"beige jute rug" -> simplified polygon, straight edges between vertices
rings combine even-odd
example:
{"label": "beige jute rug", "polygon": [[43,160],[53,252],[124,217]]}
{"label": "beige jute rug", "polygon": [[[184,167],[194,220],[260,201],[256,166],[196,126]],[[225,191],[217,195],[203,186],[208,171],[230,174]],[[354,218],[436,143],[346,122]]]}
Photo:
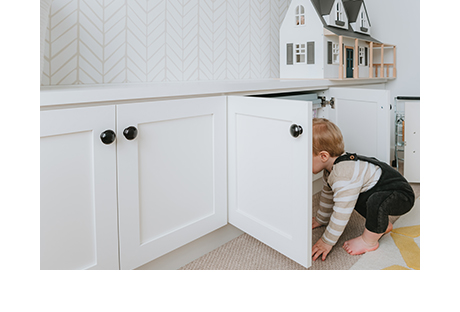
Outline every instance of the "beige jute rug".
{"label": "beige jute rug", "polygon": [[[182,267],[180,270],[349,270],[363,255],[350,255],[341,247],[345,241],[361,235],[364,229],[365,219],[354,211],[345,230],[334,248],[330,252],[325,261],[318,259],[312,263],[311,267],[307,269],[247,234],[243,234],[218,248]],[[324,231],[324,226],[313,230],[312,237],[312,246],[320,238]],[[313,197],[313,215],[315,215],[319,204],[319,193]],[[413,185],[417,198],[420,194],[419,184]],[[394,223],[398,217],[391,217],[390,221]]]}

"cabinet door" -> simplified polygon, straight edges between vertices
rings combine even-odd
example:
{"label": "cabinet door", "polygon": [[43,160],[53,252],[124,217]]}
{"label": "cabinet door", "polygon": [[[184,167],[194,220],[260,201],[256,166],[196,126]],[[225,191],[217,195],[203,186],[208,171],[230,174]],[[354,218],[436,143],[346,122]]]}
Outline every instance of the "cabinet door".
{"label": "cabinet door", "polygon": [[341,129],[344,138],[345,148],[346,151],[374,157],[390,164],[390,100],[389,91],[383,90],[352,88],[329,88],[329,96],[335,98],[335,109],[328,108],[329,111],[327,117]]}
{"label": "cabinet door", "polygon": [[[311,157],[312,153],[311,132],[311,102],[248,97],[228,97],[228,128],[229,222],[269,246],[306,267],[311,266],[311,184],[312,178]],[[292,124],[300,125],[304,132],[296,138],[291,135],[290,128]]]}
{"label": "cabinet door", "polygon": [[405,134],[404,163],[404,177],[410,182],[420,183],[420,101],[407,101],[405,104],[405,124],[404,128]]}
{"label": "cabinet door", "polygon": [[40,269],[118,269],[117,197],[116,192],[116,143],[105,145],[100,138],[100,134],[109,129],[115,131],[115,106],[106,107],[66,109],[41,112],[41,126],[40,167],[41,172],[40,209]]}
{"label": "cabinet door", "polygon": [[[211,97],[206,98],[162,101],[138,104],[120,105],[117,108],[118,132],[120,136],[117,146],[118,156],[120,259],[122,269],[132,269],[151,261],[216,229],[227,223],[226,170],[226,97]],[[137,137],[131,140],[126,139],[122,134],[130,125],[138,129]]]}

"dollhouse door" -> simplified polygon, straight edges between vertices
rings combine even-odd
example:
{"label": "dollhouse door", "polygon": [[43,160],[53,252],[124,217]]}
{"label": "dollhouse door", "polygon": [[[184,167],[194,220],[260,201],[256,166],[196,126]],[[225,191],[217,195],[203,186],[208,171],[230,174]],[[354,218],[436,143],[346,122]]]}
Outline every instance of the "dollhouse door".
{"label": "dollhouse door", "polygon": [[346,51],[346,78],[353,78],[353,64],[354,66],[353,57],[353,49],[347,48]]}

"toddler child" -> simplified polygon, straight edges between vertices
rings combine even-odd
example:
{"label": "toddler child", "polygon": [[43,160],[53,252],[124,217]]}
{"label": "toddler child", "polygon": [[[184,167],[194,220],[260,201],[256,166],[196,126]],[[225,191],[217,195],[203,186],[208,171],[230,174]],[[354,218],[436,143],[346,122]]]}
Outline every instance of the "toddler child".
{"label": "toddler child", "polygon": [[323,186],[320,199],[320,206],[316,216],[312,222],[313,228],[327,225],[325,232],[312,248],[312,254],[314,262],[321,255],[323,261],[336,243],[344,230],[354,209],[366,219],[365,228],[362,235],[344,243],[343,247],[350,255],[357,255],[377,249],[379,245],[378,241],[382,235],[389,232],[393,227],[389,220],[388,215],[401,215],[407,213],[413,206],[415,198],[412,188],[404,177],[396,170],[385,163],[373,158],[344,152],[343,138],[340,129],[327,119],[319,118],[314,118],[312,135],[313,143],[313,173],[320,173],[323,169]]}

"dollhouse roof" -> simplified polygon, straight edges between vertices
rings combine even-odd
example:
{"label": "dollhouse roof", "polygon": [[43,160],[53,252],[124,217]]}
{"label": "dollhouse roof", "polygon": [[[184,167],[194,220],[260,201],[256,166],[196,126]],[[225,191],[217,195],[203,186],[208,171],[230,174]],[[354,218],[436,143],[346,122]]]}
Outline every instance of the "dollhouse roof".
{"label": "dollhouse roof", "polygon": [[310,2],[312,2],[315,7],[315,8],[320,16],[324,15],[328,15],[331,11],[333,5],[335,1],[336,0],[313,0]]}
{"label": "dollhouse roof", "polygon": [[[330,14],[333,5],[336,0],[311,0],[312,3],[325,29],[326,29],[337,35],[341,36],[340,35],[348,37],[355,38],[362,40],[371,41],[377,43],[381,43],[380,41],[368,35],[360,33],[354,32],[350,24],[348,24],[348,30],[331,26],[328,25],[322,16]],[[361,5],[364,4],[365,5],[363,0],[343,0],[344,8],[346,12],[348,19],[349,23],[352,23],[356,21]],[[367,15],[367,10],[365,7],[366,13]]]}
{"label": "dollhouse roof", "polygon": [[[350,23],[356,22],[361,6],[362,5],[366,6],[363,0],[343,0],[344,7],[348,17]],[[365,8],[365,11],[367,15],[367,9]],[[368,17],[369,24],[370,26],[370,21]]]}

